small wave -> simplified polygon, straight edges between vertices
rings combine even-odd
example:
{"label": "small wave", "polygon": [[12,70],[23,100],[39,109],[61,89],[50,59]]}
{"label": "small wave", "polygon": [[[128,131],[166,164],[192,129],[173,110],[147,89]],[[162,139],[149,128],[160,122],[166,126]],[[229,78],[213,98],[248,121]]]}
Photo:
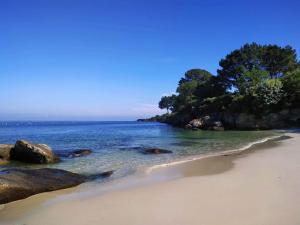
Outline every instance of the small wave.
{"label": "small wave", "polygon": [[161,168],[172,166],[189,162],[202,159],[207,158],[225,155],[231,155],[239,153],[245,151],[249,149],[253,146],[255,145],[264,143],[271,140],[274,140],[278,138],[284,137],[284,135],[276,135],[278,136],[274,136],[261,139],[250,143],[240,148],[236,149],[223,151],[215,153],[205,154],[191,158],[175,161],[167,163],[160,164],[149,167],[144,170],[145,173],[148,174],[150,173],[154,170]]}

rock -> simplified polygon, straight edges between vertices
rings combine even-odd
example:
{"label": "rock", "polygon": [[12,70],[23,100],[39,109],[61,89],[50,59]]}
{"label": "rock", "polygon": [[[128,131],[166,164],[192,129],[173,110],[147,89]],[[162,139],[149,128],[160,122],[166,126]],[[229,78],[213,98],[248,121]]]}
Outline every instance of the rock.
{"label": "rock", "polygon": [[214,126],[210,128],[212,129],[210,130],[219,131],[224,131],[224,127]]}
{"label": "rock", "polygon": [[223,125],[221,121],[214,121],[212,124],[212,126],[208,127],[209,130],[220,131],[224,131],[224,129]]}
{"label": "rock", "polygon": [[88,176],[88,180],[93,180],[101,178],[106,178],[111,176],[114,172],[115,171],[108,171],[98,174],[90,175]]}
{"label": "rock", "polygon": [[193,126],[191,124],[187,124],[186,126],[185,124],[185,129],[193,129]]}
{"label": "rock", "polygon": [[9,163],[9,161],[1,159],[0,160],[0,167],[1,165],[5,165],[5,164]]}
{"label": "rock", "polygon": [[224,128],[222,122],[217,120],[213,120],[210,116],[206,116],[196,119],[194,119],[188,123],[185,127],[187,129],[197,130],[201,129],[206,130],[211,130],[220,131],[224,130]]}
{"label": "rock", "polygon": [[204,125],[203,122],[203,120],[201,119],[194,119],[190,121],[186,127],[188,127],[192,129],[202,129]]}
{"label": "rock", "polygon": [[59,159],[52,151],[50,147],[44,144],[33,144],[27,141],[23,140],[18,140],[15,145],[10,154],[11,160],[15,160],[23,162],[32,163],[42,164],[45,163],[54,163],[58,161],[59,161]]}
{"label": "rock", "polygon": [[67,150],[63,150],[55,151],[56,155],[61,156],[59,157],[71,158],[80,157],[88,155],[92,153],[92,150],[88,149],[79,149],[77,150],[72,150],[74,151]]}
{"label": "rock", "polygon": [[139,147],[130,147],[120,148],[121,150],[132,151],[136,151],[143,154],[164,154],[173,153],[172,151],[158,148],[152,148],[141,146],[137,146]]}
{"label": "rock", "polygon": [[300,109],[294,109],[292,110],[291,110],[288,116],[288,118],[290,122],[291,125],[295,127],[300,125]]}
{"label": "rock", "polygon": [[15,145],[7,144],[0,144],[0,159],[4,160],[2,161],[6,161],[10,160],[10,157],[11,151],[14,146]]}
{"label": "rock", "polygon": [[88,155],[92,153],[93,152],[89,149],[78,149],[80,150],[76,150],[72,152],[71,152],[70,156],[73,157],[79,157]]}
{"label": "rock", "polygon": [[210,116],[206,115],[207,116],[201,117],[202,122],[204,127],[208,127],[212,125],[214,121],[212,119]]}
{"label": "rock", "polygon": [[84,182],[92,180],[100,177],[102,178],[110,176],[114,172],[110,171],[94,175],[87,176],[78,174],[63,170],[57,169],[44,168],[35,170],[31,169],[8,169],[0,172],[0,204],[4,204],[13,201],[26,198],[39,193],[46,192],[73,187],[78,185]]}
{"label": "rock", "polygon": [[145,149],[141,149],[140,152],[144,154],[168,154],[172,153],[172,151],[163,149],[155,148],[143,148]]}

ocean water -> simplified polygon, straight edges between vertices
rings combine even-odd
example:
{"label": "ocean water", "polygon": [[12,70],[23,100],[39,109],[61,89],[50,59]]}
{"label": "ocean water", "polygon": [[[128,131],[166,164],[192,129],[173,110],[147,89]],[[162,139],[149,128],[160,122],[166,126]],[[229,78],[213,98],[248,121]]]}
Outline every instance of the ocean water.
{"label": "ocean water", "polygon": [[[111,170],[115,170],[113,178],[122,177],[133,173],[138,169],[171,162],[201,155],[242,148],[254,142],[279,134],[274,131],[226,131],[222,132],[210,131],[190,131],[169,126],[165,124],[145,122],[0,122],[0,143],[14,143],[20,139],[25,139],[35,143],[43,143],[48,145],[57,153],[68,152],[76,149],[85,148],[91,149],[93,153],[85,157],[71,158],[63,157],[61,162],[56,164],[42,165],[35,165],[20,163],[11,163],[1,167],[0,169],[23,166],[33,168],[47,167],[64,169],[74,172],[85,174],[91,174]],[[145,155],[136,150],[135,147],[157,147],[173,151],[173,154]]]}

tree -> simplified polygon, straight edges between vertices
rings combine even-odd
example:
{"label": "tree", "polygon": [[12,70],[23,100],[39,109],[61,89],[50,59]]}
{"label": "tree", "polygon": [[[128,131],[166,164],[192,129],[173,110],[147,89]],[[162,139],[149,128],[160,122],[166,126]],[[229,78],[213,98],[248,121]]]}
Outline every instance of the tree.
{"label": "tree", "polygon": [[209,72],[205,70],[201,69],[192,69],[187,71],[186,71],[183,78],[179,81],[179,86],[184,83],[187,82],[194,81],[201,82],[206,81],[212,77],[212,74]]}
{"label": "tree", "polygon": [[177,89],[178,96],[176,99],[174,107],[175,111],[178,112],[183,111],[187,113],[192,113],[197,101],[197,97],[195,93],[199,85],[206,83],[213,75],[207,71],[202,69],[192,69],[185,72],[184,76],[179,82]]}
{"label": "tree", "polygon": [[243,76],[239,77],[236,81],[236,85],[241,95],[252,95],[255,93],[253,93],[259,84],[260,84],[265,80],[268,78],[268,72],[263,70],[253,69],[252,70],[245,72]]}
{"label": "tree", "polygon": [[262,64],[265,70],[269,72],[270,76],[270,78],[277,78],[283,76],[286,72],[291,71],[295,69],[297,65],[296,51],[291,47],[287,46],[283,48],[276,45],[268,45],[263,47],[262,62]]}
{"label": "tree", "polygon": [[281,81],[277,79],[269,79],[262,82],[256,87],[255,94],[259,104],[264,108],[268,109],[269,107],[270,106],[278,104],[280,102],[284,95],[283,89],[283,85]]}
{"label": "tree", "polygon": [[299,68],[287,73],[283,78],[282,76],[283,89],[286,94],[286,103],[291,107],[300,107],[300,66]]}
{"label": "tree", "polygon": [[271,112],[278,112],[287,109],[291,109],[300,108],[300,63],[296,57],[296,52],[291,46],[282,47],[275,45],[261,45],[254,43],[244,45],[240,48],[233,51],[220,60],[220,68],[216,77],[204,69],[193,69],[186,71],[184,75],[180,80],[176,90],[178,94],[172,98],[172,96],[166,96],[161,99],[159,106],[161,108],[171,109],[173,113],[170,115],[166,115],[167,120],[172,123],[178,125],[184,125],[192,119],[207,115],[210,115],[217,118],[222,118],[226,113],[233,114],[244,113],[253,114],[262,118]]}
{"label": "tree", "polygon": [[235,50],[222,59],[219,64],[221,68],[218,72],[218,75],[222,77],[227,85],[227,87],[232,89],[237,88],[237,91],[242,91],[240,88],[244,86],[243,82],[245,81],[247,83],[249,79],[249,74],[255,75],[263,75],[258,79],[273,78],[277,78],[283,76],[286,72],[291,71],[296,68],[297,64],[296,51],[289,46],[283,48],[279,46],[275,45],[259,45],[255,43],[250,44],[246,44],[239,49]]}
{"label": "tree", "polygon": [[224,82],[228,88],[236,87],[237,83],[237,80],[241,80],[241,78],[245,73],[250,71],[259,69],[261,68],[261,64],[262,46],[255,43],[250,44],[246,44],[239,49],[233,51],[224,58],[220,60],[219,64],[221,68],[218,70],[218,74],[224,81]]}
{"label": "tree", "polygon": [[177,96],[173,94],[174,95],[168,96],[163,96],[160,101],[159,104],[159,108],[163,109],[167,109],[167,113],[169,113],[170,108],[171,110],[173,109],[175,100]]}

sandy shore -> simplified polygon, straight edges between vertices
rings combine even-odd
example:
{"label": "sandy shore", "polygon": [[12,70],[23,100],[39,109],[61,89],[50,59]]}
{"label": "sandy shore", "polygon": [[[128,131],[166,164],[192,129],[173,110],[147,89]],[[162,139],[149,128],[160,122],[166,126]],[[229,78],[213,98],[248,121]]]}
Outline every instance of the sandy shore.
{"label": "sandy shore", "polygon": [[[213,157],[154,170],[149,175],[140,175],[108,184],[85,188],[81,187],[33,196],[27,199],[8,204],[0,211],[0,225],[94,225],[98,224],[113,225],[170,225],[279,225],[300,225],[300,134],[287,134],[293,138],[286,140],[260,145],[259,150],[249,151],[239,154]],[[133,183],[138,180],[142,182]]]}

